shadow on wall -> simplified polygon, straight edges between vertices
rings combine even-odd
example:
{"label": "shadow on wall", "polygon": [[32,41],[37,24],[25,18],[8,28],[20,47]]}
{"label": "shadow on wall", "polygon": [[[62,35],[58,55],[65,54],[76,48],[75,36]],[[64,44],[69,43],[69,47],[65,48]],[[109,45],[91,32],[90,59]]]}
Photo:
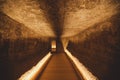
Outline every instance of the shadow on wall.
{"label": "shadow on wall", "polygon": [[18,78],[24,73],[35,65],[36,65],[38,61],[39,63],[39,59],[40,60],[48,53],[50,48],[50,44],[49,42],[45,42],[39,39],[32,39],[26,38],[28,39],[19,39],[15,40],[5,39],[1,39],[0,42],[0,63],[1,67],[0,74],[2,80],[17,80],[17,78]]}
{"label": "shadow on wall", "polygon": [[[0,79],[3,80],[16,80],[25,72],[31,68],[44,56],[49,52],[50,46],[50,42],[46,40],[46,41],[41,38],[40,39],[36,38],[34,37],[36,37],[33,31],[27,28],[25,25],[18,22],[14,20],[2,12],[0,12]],[[44,39],[46,39],[45,37]]]}
{"label": "shadow on wall", "polygon": [[[108,29],[104,29],[103,31],[94,33],[89,35],[89,36],[86,37],[86,39],[76,42],[70,41],[67,48],[68,48],[69,51],[73,53],[73,55],[77,57],[80,61],[81,62],[87,67],[88,67],[89,70],[101,80],[119,80],[120,78],[119,76],[120,72],[120,24],[120,20],[117,18],[118,19],[113,19],[112,23],[113,23],[114,26],[110,26],[112,27]],[[118,17],[120,16],[116,16]]]}

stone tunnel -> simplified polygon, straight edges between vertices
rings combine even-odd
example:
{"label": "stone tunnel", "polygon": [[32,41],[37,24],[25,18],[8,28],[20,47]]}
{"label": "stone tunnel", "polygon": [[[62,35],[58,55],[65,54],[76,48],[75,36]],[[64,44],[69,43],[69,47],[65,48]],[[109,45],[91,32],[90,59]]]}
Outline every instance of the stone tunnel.
{"label": "stone tunnel", "polygon": [[[120,0],[0,0],[0,80],[120,80]],[[52,53],[52,57],[47,61],[45,65],[42,69],[43,69],[37,76],[37,78],[31,79],[20,79],[21,76],[28,71],[47,55],[48,53]],[[65,49],[71,53],[71,55],[75,57],[78,61],[84,65],[89,72],[97,78],[90,78],[84,77],[84,71],[82,68],[80,72],[78,70],[81,66],[75,67],[77,66],[73,64],[75,60],[71,60],[66,54]],[[54,47],[56,48],[54,52],[52,52],[52,41],[55,41],[56,43]],[[75,78],[72,73],[72,70],[78,77],[80,73],[82,78]],[[49,70],[53,70],[51,68],[57,71],[49,74]],[[62,66],[67,68],[62,69],[58,67]],[[70,68],[71,72],[67,72],[68,68]],[[76,69],[72,69],[70,66],[74,67]],[[54,73],[53,78],[50,76]],[[53,68],[51,65],[57,66]]]}

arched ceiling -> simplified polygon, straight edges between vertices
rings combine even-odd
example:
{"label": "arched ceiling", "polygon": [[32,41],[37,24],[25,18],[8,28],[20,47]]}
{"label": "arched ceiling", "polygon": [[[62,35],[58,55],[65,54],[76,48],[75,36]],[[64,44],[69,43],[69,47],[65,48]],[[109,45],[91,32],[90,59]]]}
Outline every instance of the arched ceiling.
{"label": "arched ceiling", "polygon": [[118,13],[119,0],[0,0],[0,10],[13,19],[23,24],[30,29],[34,31],[36,35],[47,37],[70,37],[78,34],[87,29],[108,19],[110,19],[110,18]]}
{"label": "arched ceiling", "polygon": [[32,0],[6,0],[6,1],[3,6],[3,12],[13,19],[23,24],[34,31],[41,36],[48,36],[53,37],[55,36],[51,28],[51,24],[50,24],[45,16],[44,12],[45,11],[40,8],[40,4],[38,3],[36,2],[38,1]]}

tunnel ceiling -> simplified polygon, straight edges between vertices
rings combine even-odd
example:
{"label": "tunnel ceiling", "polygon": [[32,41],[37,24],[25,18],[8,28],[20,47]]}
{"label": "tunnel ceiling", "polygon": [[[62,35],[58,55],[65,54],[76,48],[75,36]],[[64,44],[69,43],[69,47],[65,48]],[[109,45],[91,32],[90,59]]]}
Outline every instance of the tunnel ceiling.
{"label": "tunnel ceiling", "polygon": [[36,33],[33,34],[36,34],[40,36],[49,37],[70,37],[78,34],[97,24],[98,24],[107,20],[118,13],[119,0],[0,0],[0,8],[1,12],[2,12],[11,18],[22,24],[24,24],[26,27]]}

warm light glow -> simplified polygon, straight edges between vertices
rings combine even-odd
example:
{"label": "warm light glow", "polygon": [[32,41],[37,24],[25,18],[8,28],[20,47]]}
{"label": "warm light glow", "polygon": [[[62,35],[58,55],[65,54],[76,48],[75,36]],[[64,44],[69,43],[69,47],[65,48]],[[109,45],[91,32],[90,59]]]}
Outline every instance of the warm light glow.
{"label": "warm light glow", "polygon": [[41,69],[46,62],[52,55],[51,53],[48,53],[43,59],[38,62],[36,66],[33,66],[33,68],[23,74],[18,80],[35,80],[36,76],[38,76],[38,74],[39,74]]}
{"label": "warm light glow", "polygon": [[51,43],[52,48],[56,48],[56,41],[54,39]]}
{"label": "warm light glow", "polygon": [[111,29],[114,25],[113,26],[112,22],[108,21],[104,21],[106,22],[103,22],[96,26],[92,28],[90,28],[90,29],[85,31],[81,33],[76,36],[69,38],[69,40],[75,43],[81,42],[87,39],[93,34],[99,33],[103,31],[107,31],[111,30]]}
{"label": "warm light glow", "polygon": [[55,35],[52,29],[52,27],[45,15],[44,10],[43,11],[40,7],[40,4],[36,1],[38,0],[6,0],[6,2],[4,4],[3,8],[3,12],[13,19],[23,24],[27,27],[35,32],[33,35],[34,37],[34,34],[38,36],[39,37],[55,37]]}
{"label": "warm light glow", "polygon": [[85,80],[98,80],[98,78],[96,77],[89,71],[88,70],[79,60],[75,57],[66,49],[65,50],[66,53],[69,57],[74,63],[77,68],[84,79]]}
{"label": "warm light glow", "polygon": [[56,41],[54,40],[52,40],[51,45],[51,52],[55,52],[56,50]]}
{"label": "warm light glow", "polygon": [[65,38],[63,38],[61,39],[63,46],[63,48],[66,49],[68,45],[69,40]]}
{"label": "warm light glow", "polygon": [[[62,20],[59,20],[64,22],[60,24],[57,25],[62,25],[63,25],[62,34],[62,38],[65,37],[69,37],[74,36],[87,29],[94,26],[95,25],[105,21],[109,19],[113,16],[117,14],[118,12],[117,8],[119,7],[118,3],[113,0],[69,0],[65,2],[64,7],[63,4],[64,2],[60,3],[62,4],[57,4],[62,6],[58,8],[60,9],[55,13],[59,13],[61,18],[60,19]],[[51,14],[47,13],[47,9],[44,9],[44,8],[47,4],[42,4],[42,2],[44,3],[44,0],[43,1],[33,0],[6,0],[4,4],[3,2],[3,6],[1,6],[3,12],[13,19],[23,24],[31,30],[36,33],[31,34],[38,37],[56,37],[55,31],[53,31],[59,29],[60,26],[56,27],[58,26],[55,27],[56,29],[53,28],[53,23],[52,25],[51,21],[55,21],[53,20],[50,21],[50,17],[49,16],[47,16]],[[35,34],[37,35],[34,35]]]}
{"label": "warm light glow", "polygon": [[68,5],[67,7],[69,8],[64,7],[66,8],[65,11],[64,29],[64,31],[62,37],[68,37],[76,35],[81,32],[90,27],[92,27],[96,24],[100,23],[110,18],[118,12],[117,10],[118,4],[116,3],[112,3],[111,0],[83,0],[85,1],[79,0],[74,0],[76,1],[70,0],[72,1],[68,1]]}

